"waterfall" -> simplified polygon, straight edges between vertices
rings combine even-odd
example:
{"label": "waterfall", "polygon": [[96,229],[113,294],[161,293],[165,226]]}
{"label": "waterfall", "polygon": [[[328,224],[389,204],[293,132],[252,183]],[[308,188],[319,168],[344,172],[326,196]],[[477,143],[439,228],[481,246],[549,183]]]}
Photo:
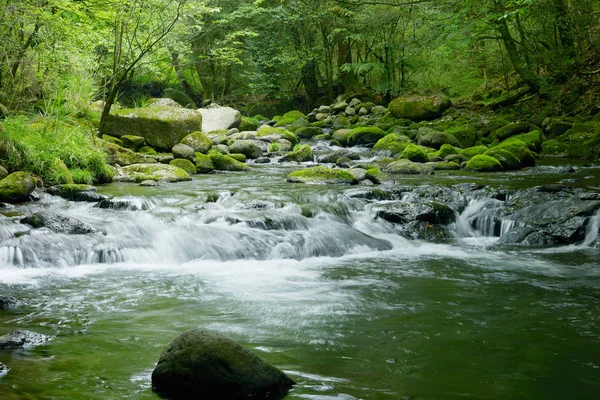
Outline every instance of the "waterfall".
{"label": "waterfall", "polygon": [[599,235],[600,225],[600,208],[589,220],[586,228],[586,232],[584,240],[581,246],[584,247],[588,247],[594,243],[598,239]]}
{"label": "waterfall", "polygon": [[503,202],[493,199],[481,199],[477,200],[471,200],[465,209],[457,218],[455,223],[457,236],[461,238],[474,237],[499,237],[504,232],[508,231],[514,223],[499,218],[503,209]]}

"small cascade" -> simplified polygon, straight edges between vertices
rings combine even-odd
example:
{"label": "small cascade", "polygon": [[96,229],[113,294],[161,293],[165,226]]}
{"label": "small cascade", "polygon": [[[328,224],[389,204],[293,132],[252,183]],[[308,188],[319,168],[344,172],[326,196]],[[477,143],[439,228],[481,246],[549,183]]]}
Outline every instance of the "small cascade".
{"label": "small cascade", "polygon": [[465,209],[456,219],[456,233],[459,238],[476,237],[499,237],[504,233],[511,229],[515,221],[504,220],[502,217],[504,212],[504,203],[498,200],[489,199],[471,200]]}
{"label": "small cascade", "polygon": [[584,240],[581,245],[583,247],[588,247],[592,245],[599,237],[600,225],[600,208],[589,220],[586,228],[586,232]]}

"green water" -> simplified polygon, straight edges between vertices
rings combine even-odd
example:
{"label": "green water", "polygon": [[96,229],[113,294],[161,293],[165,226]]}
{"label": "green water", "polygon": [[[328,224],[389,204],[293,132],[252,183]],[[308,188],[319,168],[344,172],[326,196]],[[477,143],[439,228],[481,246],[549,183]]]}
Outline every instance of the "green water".
{"label": "green water", "polygon": [[[392,250],[379,251],[358,246],[339,256],[318,256],[295,259],[271,257],[238,257],[178,259],[187,247],[176,247],[163,259],[144,259],[142,254],[151,248],[129,255],[133,261],[21,267],[0,266],[0,294],[18,297],[24,306],[0,312],[0,334],[19,328],[52,335],[48,345],[21,351],[0,351],[0,361],[11,368],[8,374],[0,378],[0,399],[158,399],[150,388],[150,375],[162,349],[180,332],[197,326],[222,332],[286,371],[297,383],[287,399],[600,399],[600,252],[596,249],[571,247],[559,249],[498,248],[477,242],[450,239],[441,245],[406,240],[384,231],[377,233],[378,225],[362,214],[366,202],[342,197],[348,187],[288,185],[284,181],[285,169],[268,167],[253,172],[250,180],[239,174],[210,175],[191,182],[149,189],[125,184],[107,186],[101,190],[110,194],[145,196],[154,202],[152,211],[99,210],[55,201],[44,206],[64,210],[71,215],[96,214],[100,225],[129,229],[137,223],[174,233],[188,218],[194,221],[214,209],[203,200],[209,192],[221,193],[219,212],[239,217],[260,215],[261,210],[241,211],[243,203],[256,199],[312,209],[312,220],[322,218],[322,224],[307,228],[311,237],[332,221],[362,229],[392,242]],[[266,240],[257,229],[210,221],[223,241],[232,241],[234,231],[246,231],[257,240]],[[459,178],[450,176],[442,179],[473,181],[473,176]],[[294,214],[292,206],[281,213]]]}

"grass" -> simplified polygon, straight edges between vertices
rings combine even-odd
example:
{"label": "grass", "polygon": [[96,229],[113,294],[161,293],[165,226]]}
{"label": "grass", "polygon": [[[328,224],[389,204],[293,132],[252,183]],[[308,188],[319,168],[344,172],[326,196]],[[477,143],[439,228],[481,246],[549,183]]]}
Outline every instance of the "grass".
{"label": "grass", "polygon": [[32,119],[22,116],[16,116],[7,119],[0,123],[0,161],[10,172],[22,170],[31,172],[41,177],[45,184],[70,183],[96,183],[109,182],[112,178],[112,172],[106,162],[106,154],[96,141],[93,131],[87,126],[67,118],[59,119],[46,116],[40,116]]}

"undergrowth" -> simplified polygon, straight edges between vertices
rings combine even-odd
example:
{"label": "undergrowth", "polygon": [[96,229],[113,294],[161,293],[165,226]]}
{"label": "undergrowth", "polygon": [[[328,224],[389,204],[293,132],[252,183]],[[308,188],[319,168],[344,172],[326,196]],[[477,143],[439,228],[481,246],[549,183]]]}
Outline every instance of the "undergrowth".
{"label": "undergrowth", "polygon": [[31,120],[22,116],[14,116],[0,123],[0,163],[12,172],[21,170],[28,171],[40,176],[46,185],[62,183],[100,183],[112,181],[112,172],[106,162],[106,155],[89,127],[76,121],[65,118],[61,120],[41,116]]}

